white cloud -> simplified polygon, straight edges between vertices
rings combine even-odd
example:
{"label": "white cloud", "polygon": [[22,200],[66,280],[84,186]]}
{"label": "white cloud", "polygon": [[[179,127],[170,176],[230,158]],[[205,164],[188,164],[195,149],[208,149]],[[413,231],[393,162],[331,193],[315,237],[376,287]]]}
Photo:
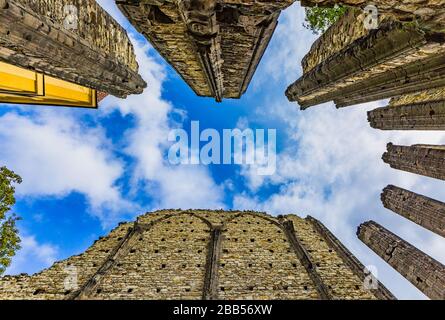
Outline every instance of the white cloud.
{"label": "white cloud", "polygon": [[[136,120],[136,125],[127,132],[123,143],[125,147],[123,151],[137,162],[133,174],[133,184],[135,188],[140,186],[141,182],[147,186],[146,190],[154,200],[151,208],[224,208],[223,199],[224,188],[215,184],[207,167],[201,166],[171,166],[166,160],[165,153],[168,147],[168,134],[172,128],[181,124],[175,123],[168,117],[173,113],[178,113],[181,119],[185,117],[185,110],[176,110],[170,102],[164,100],[161,95],[163,83],[166,77],[166,70],[152,57],[153,49],[148,43],[138,41],[132,38],[140,69],[139,72],[148,84],[148,88],[140,95],[130,96],[124,100],[112,97],[106,99],[102,104],[102,110],[109,112],[117,110],[123,115],[133,115]],[[106,7],[111,13],[115,12],[114,5],[107,3]]]}
{"label": "white cloud", "polygon": [[35,198],[46,196],[63,197],[72,192],[78,192],[85,195],[93,213],[105,221],[120,210],[130,209],[131,205],[122,198],[119,188],[115,184],[123,172],[123,164],[114,158],[109,143],[100,128],[92,129],[76,121],[73,117],[65,116],[56,112],[43,112],[34,114],[32,118],[12,112],[8,112],[0,118],[0,162],[6,165],[18,173],[23,177],[23,183],[17,189],[18,196],[29,196]]}
{"label": "white cloud", "polygon": [[34,236],[25,234],[21,236],[21,248],[13,259],[11,266],[7,268],[5,274],[12,275],[23,273],[32,274],[50,266],[57,260],[58,254],[58,248],[48,243],[39,243]]}

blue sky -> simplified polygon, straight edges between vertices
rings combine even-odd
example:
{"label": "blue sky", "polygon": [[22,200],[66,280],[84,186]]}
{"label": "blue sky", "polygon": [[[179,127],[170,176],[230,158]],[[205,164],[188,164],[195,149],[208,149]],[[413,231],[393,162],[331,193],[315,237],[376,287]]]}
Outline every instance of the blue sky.
{"label": "blue sky", "polygon": [[[387,142],[409,145],[416,143],[445,144],[445,134],[436,132],[383,132],[371,129],[366,120],[366,111],[384,105],[384,101],[337,110],[330,104],[315,107],[303,112],[294,104],[289,103],[284,95],[285,88],[301,75],[300,61],[317,37],[303,27],[304,11],[297,3],[282,14],[278,28],[246,94],[239,100],[229,100],[219,104],[210,99],[197,97],[141,36],[137,34],[115,7],[113,1],[98,1],[131,33],[140,66],[140,72],[149,85],[142,95],[128,97],[125,101],[110,96],[102,102],[99,110],[88,110],[51,107],[0,106],[0,165],[6,165],[21,175],[24,181],[17,189],[17,204],[14,209],[23,219],[20,223],[23,248],[14,259],[8,274],[33,273],[51,265],[55,261],[83,252],[98,237],[105,234],[120,221],[128,221],[145,212],[163,208],[205,208],[252,209],[277,214],[296,213],[303,217],[309,214],[321,220],[354,252],[364,264],[377,266],[379,279],[401,299],[424,299],[423,295],[358,240],[355,235],[357,225],[368,220],[374,219],[443,263],[445,259],[444,240],[384,209],[380,203],[380,192],[389,183],[445,201],[445,191],[440,181],[390,169],[380,160]],[[167,139],[170,129],[181,128],[190,131],[190,121],[200,121],[201,128],[228,129],[241,127],[277,129],[277,174],[263,178],[247,167],[232,165],[194,166],[171,166],[165,158],[170,144]]]}

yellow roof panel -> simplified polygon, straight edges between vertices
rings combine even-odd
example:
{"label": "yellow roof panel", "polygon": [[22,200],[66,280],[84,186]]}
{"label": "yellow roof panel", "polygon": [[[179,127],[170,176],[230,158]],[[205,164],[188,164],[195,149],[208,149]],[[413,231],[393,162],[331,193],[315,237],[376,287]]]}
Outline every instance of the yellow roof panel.
{"label": "yellow roof panel", "polygon": [[29,104],[52,105],[93,108],[97,108],[97,94],[96,90],[29,70],[0,62],[0,103],[17,104]]}

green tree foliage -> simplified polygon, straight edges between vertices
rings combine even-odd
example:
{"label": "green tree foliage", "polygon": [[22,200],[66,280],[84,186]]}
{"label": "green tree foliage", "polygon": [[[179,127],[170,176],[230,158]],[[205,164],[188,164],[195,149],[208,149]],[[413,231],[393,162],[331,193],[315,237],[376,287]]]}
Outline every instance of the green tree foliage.
{"label": "green tree foliage", "polygon": [[0,167],[0,274],[2,274],[10,264],[12,258],[20,247],[20,240],[16,224],[19,219],[15,214],[7,214],[15,203],[15,199],[14,195],[15,191],[14,183],[20,184],[22,181],[21,177],[5,167]]}
{"label": "green tree foliage", "polygon": [[346,13],[348,7],[340,6],[336,6],[331,8],[315,7],[306,8],[306,20],[304,26],[308,29],[312,30],[316,34],[320,34],[324,32],[341,17]]}

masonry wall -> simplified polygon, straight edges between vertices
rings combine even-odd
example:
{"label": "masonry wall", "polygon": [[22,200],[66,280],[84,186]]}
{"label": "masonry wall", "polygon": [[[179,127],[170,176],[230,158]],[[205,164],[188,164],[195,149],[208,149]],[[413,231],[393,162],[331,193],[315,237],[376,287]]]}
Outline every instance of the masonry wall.
{"label": "masonry wall", "polygon": [[283,230],[273,223],[260,216],[243,215],[235,218],[227,223],[223,232],[223,238],[219,274],[219,296],[223,299],[316,299],[320,297],[305,269],[291,248]]}
{"label": "masonry wall", "polygon": [[[350,268],[343,254],[329,244],[309,221],[293,215],[275,218],[263,213],[196,210],[188,211],[165,210],[140,216],[135,223],[122,224],[107,236],[99,240],[83,254],[57,263],[52,267],[34,275],[9,276],[0,278],[0,299],[197,299],[322,299],[374,299],[379,296],[376,291],[366,291],[359,275]],[[76,266],[79,275],[76,288],[67,290],[66,285],[69,278],[66,270]],[[292,222],[299,248],[294,247],[285,226],[287,222]],[[327,295],[319,290],[326,288]]]}
{"label": "masonry wall", "polygon": [[[93,0],[0,0],[0,59],[11,64],[38,71],[64,80],[69,81],[120,97],[124,97],[130,94],[141,93],[146,84],[138,74],[138,67],[133,47],[125,30],[103,9]],[[73,7],[76,11],[67,11],[68,5]],[[65,24],[71,20],[73,24]]]}

